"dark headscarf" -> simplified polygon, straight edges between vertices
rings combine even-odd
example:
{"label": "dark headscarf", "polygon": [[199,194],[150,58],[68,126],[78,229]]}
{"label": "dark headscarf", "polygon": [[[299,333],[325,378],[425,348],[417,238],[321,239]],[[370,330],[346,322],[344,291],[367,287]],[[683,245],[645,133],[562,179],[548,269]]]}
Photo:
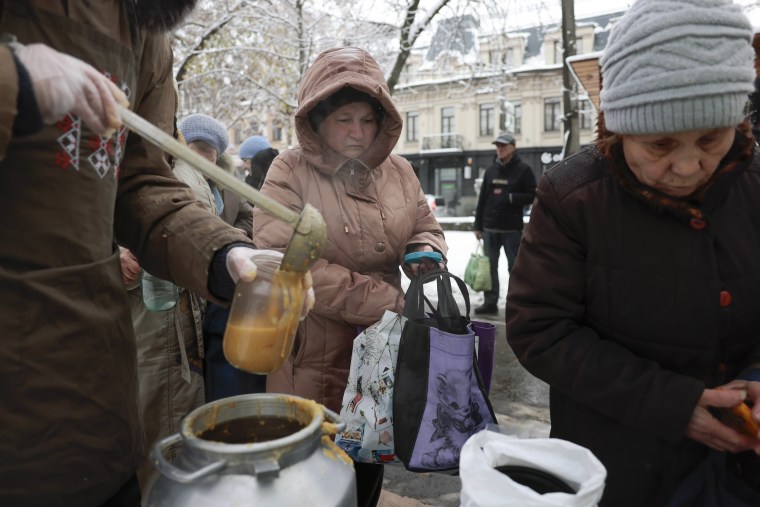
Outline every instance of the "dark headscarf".
{"label": "dark headscarf", "polygon": [[309,122],[316,133],[319,126],[326,117],[341,107],[348,104],[358,102],[365,102],[370,105],[375,113],[378,125],[381,121],[384,114],[384,110],[378,100],[372,97],[368,94],[350,87],[344,87],[327,98],[319,102],[309,113]]}

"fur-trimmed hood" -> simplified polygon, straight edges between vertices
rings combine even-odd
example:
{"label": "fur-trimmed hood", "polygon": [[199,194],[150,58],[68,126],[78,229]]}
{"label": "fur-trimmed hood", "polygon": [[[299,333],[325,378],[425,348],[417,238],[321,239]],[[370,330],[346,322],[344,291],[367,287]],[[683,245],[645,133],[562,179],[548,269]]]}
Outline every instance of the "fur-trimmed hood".
{"label": "fur-trimmed hood", "polygon": [[131,0],[134,4],[139,27],[152,31],[166,32],[176,27],[195,7],[197,0]]}

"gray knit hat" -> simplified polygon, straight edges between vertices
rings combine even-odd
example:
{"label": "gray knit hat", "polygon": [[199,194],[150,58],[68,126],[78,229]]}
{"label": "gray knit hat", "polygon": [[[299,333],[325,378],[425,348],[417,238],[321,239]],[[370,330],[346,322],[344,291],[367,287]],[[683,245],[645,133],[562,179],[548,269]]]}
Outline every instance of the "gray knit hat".
{"label": "gray knit hat", "polygon": [[215,148],[219,158],[226,151],[228,144],[228,135],[223,125],[212,117],[202,114],[193,114],[186,117],[177,125],[185,140],[188,144],[194,141],[203,141]]}
{"label": "gray knit hat", "polygon": [[606,129],[619,134],[652,134],[732,126],[742,122],[749,93],[753,91],[754,69],[754,52],[751,45],[752,26],[739,7],[728,0],[637,0],[612,30],[601,61],[602,79],[601,103]]}

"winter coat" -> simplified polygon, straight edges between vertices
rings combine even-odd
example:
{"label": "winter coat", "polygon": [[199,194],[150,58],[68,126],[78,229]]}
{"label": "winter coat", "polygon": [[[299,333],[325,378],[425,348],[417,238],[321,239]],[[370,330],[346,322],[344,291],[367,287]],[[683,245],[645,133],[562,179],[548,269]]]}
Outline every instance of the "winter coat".
{"label": "winter coat", "polygon": [[248,237],[252,237],[253,208],[250,204],[231,190],[226,188],[221,190],[222,197],[224,204],[221,218],[227,223],[245,232]]}
{"label": "winter coat", "polygon": [[523,217],[523,210],[524,206],[531,204],[535,196],[536,182],[532,169],[520,159],[516,152],[507,163],[503,165],[497,157],[484,174],[479,194],[473,229],[477,231],[489,230],[502,231],[522,231],[524,226]]}
{"label": "winter coat", "polygon": [[[253,207],[244,199],[231,190],[226,188],[220,188],[223,202],[223,207],[221,217],[226,223],[244,231],[249,238],[252,237]],[[235,175],[234,163],[232,157],[225,153],[220,158],[217,164],[231,174]]]}
{"label": "winter coat", "polygon": [[[203,404],[205,399],[203,369],[204,338],[202,331],[202,317],[206,302],[187,289],[179,286],[177,303],[172,309],[156,312],[147,309],[143,302],[141,285],[138,281],[137,286],[128,291],[133,326],[136,339],[139,392],[139,407],[143,430],[149,447],[161,439],[180,431],[181,420],[189,412]],[[216,214],[214,197],[207,182],[199,171],[182,160],[175,160],[173,174],[189,186],[198,202],[212,215]],[[138,479],[143,493],[148,492],[148,487],[158,475],[151,456],[146,456],[138,470]],[[165,450],[165,454],[171,458],[176,456],[175,445]]]}
{"label": "winter coat", "polygon": [[[272,163],[261,191],[299,213],[307,202],[320,211],[327,224],[327,240],[322,256],[311,269],[317,304],[299,327],[293,352],[282,368],[268,377],[268,391],[294,394],[315,400],[334,410],[339,410],[347,379],[353,340],[357,333],[357,326],[366,326],[378,321],[386,310],[401,311],[403,303],[399,268],[410,245],[427,244],[445,255],[447,250],[442,229],[430,211],[416,175],[408,161],[390,153],[401,132],[402,120],[391,99],[381,70],[365,51],[354,48],[342,48],[327,52],[316,60],[302,81],[296,115],[296,129],[300,147],[280,154]],[[386,111],[375,140],[359,159],[349,160],[328,148],[309,124],[308,113],[316,104],[345,86],[349,86],[365,92],[378,100]],[[254,207],[254,243],[261,248],[284,249],[292,234],[292,227]]]}
{"label": "winter coat", "polygon": [[[211,299],[206,276],[214,252],[231,243],[248,239],[197,204],[190,189],[174,177],[161,151],[125,129],[109,139],[96,136],[72,114],[28,137],[16,138],[11,135],[18,92],[18,74],[9,48],[0,44],[0,215],[4,218],[0,233],[0,321],[3,334],[0,350],[0,409],[3,419],[0,440],[0,505],[96,506],[108,499],[133,475],[145,449],[138,416],[136,354],[127,294],[121,276],[117,242],[131,250],[145,269]],[[107,73],[126,92],[133,110],[167,132],[173,132],[175,106],[170,45],[165,35],[136,28],[134,3],[113,0],[98,2],[1,2],[0,33],[14,33],[21,43],[44,42]]]}
{"label": "winter coat", "polygon": [[620,149],[616,156],[617,173],[595,148],[588,149],[560,163],[541,178],[531,216],[510,279],[506,312],[508,341],[526,369],[551,386],[551,435],[588,447],[607,468],[608,478],[602,505],[621,506],[664,505],[678,483],[704,456],[708,448],[684,436],[702,390],[726,383],[750,365],[760,362],[760,214],[760,158],[740,134],[699,205],[690,205],[687,200],[671,198],[639,183],[624,163]]}

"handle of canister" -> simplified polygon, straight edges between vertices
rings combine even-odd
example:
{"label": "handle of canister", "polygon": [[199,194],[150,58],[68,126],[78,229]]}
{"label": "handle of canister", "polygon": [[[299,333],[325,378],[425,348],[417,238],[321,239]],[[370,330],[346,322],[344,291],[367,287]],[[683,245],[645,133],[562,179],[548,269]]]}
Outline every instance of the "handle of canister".
{"label": "handle of canister", "polygon": [[169,479],[182,483],[191,483],[212,474],[225,467],[227,463],[225,459],[210,464],[198,470],[190,472],[177,468],[167,460],[164,454],[164,450],[170,446],[182,441],[182,437],[180,433],[176,433],[165,438],[157,442],[154,446],[151,453],[152,459],[155,466],[158,471]]}
{"label": "handle of canister", "polygon": [[338,432],[345,430],[346,424],[340,417],[337,413],[323,406],[323,410],[325,415],[325,421],[334,423]]}

